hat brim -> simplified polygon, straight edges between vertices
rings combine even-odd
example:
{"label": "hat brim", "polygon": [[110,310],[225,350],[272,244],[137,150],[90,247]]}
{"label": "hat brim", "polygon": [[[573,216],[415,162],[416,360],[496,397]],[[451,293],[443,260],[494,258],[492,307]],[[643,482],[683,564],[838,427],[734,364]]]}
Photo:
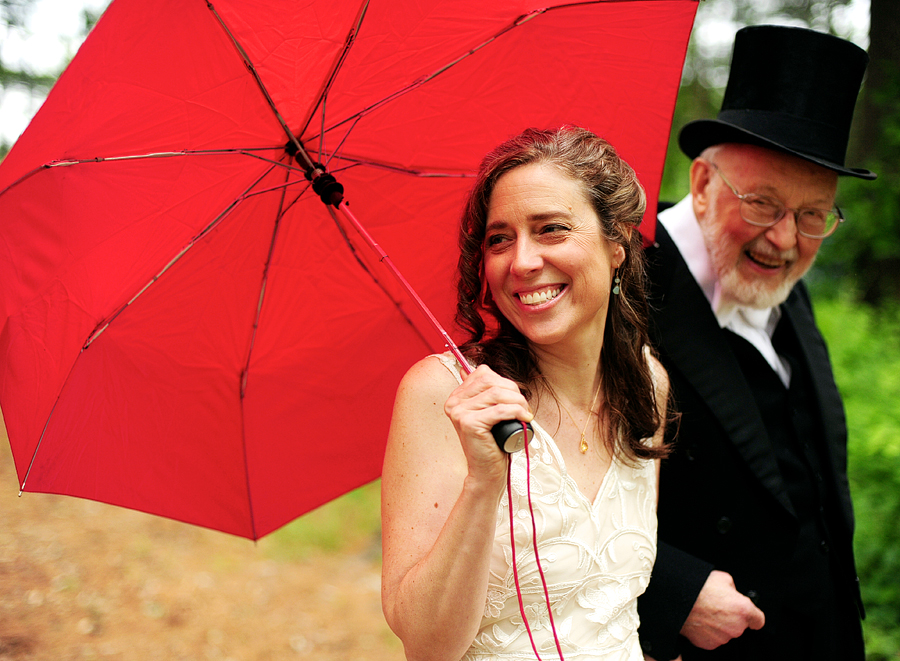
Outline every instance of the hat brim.
{"label": "hat brim", "polygon": [[869,170],[858,168],[851,168],[794,150],[784,145],[732,124],[719,120],[695,120],[685,125],[679,133],[678,143],[682,151],[691,159],[696,158],[707,148],[714,145],[729,143],[749,144],[767,148],[793,155],[836,172],[840,175],[845,175],[870,180],[876,179],[877,175]]}

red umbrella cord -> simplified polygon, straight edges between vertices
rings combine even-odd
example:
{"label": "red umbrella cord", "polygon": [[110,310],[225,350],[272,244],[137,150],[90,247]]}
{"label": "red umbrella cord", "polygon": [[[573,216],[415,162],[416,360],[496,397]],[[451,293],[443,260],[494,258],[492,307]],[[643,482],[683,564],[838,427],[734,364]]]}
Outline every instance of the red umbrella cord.
{"label": "red umbrella cord", "polygon": [[[526,460],[526,488],[530,518],[532,527],[532,538],[535,560],[541,580],[548,611],[548,615],[554,640],[560,660],[564,661],[563,655],[554,622],[548,589],[539,557],[537,542],[537,536],[530,487],[530,455],[527,442],[524,446]],[[526,628],[532,648],[537,659],[541,660],[534,641],[531,629],[526,615],[520,587],[517,568],[513,513],[512,508],[512,496],[511,473],[512,457],[511,453],[508,457],[507,482],[507,492],[509,511],[510,537],[513,571],[520,613]],[[523,433],[527,433],[523,423]]]}

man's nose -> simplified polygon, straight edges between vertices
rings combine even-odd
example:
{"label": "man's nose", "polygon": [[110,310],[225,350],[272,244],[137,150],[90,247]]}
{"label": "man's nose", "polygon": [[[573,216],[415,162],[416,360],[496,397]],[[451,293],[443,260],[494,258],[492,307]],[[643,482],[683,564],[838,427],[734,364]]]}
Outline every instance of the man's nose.
{"label": "man's nose", "polygon": [[796,212],[790,209],[786,209],[783,217],[777,222],[766,230],[766,236],[771,243],[777,248],[782,251],[792,249],[797,243],[797,235]]}

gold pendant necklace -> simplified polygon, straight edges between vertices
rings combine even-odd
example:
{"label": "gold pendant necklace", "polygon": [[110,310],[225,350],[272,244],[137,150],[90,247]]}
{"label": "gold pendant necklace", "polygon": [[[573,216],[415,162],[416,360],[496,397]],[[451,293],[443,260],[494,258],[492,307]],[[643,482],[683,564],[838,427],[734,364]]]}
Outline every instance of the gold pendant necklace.
{"label": "gold pendant necklace", "polygon": [[[589,446],[586,440],[586,429],[593,415],[593,409],[597,401],[602,384],[602,382],[595,393],[593,400],[589,409],[586,421],[581,431],[581,440],[578,448],[583,455],[588,451]],[[577,428],[577,424],[571,413],[561,400],[557,400],[570,418],[570,419]]]}

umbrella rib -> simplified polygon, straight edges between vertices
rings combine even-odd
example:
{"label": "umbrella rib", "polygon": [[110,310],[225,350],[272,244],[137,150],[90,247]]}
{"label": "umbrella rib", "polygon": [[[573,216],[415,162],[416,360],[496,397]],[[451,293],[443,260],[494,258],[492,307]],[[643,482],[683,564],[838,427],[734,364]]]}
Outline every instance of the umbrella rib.
{"label": "umbrella rib", "polygon": [[[127,302],[105,319],[100,322],[85,342],[79,352],[79,356],[107,329],[112,322],[196,244],[204,236],[217,226],[245,199],[255,194],[253,190],[266,176],[274,170],[274,164],[262,174],[252,183],[214,219],[194,237],[160,271]],[[24,492],[27,481],[40,449],[51,419],[65,389],[65,384],[60,390],[48,416],[31,458],[28,468],[21,484],[19,494]],[[77,362],[77,356],[71,366],[65,381],[67,383]]]}
{"label": "umbrella rib", "polygon": [[39,172],[47,168],[47,165],[41,165],[27,172],[12,182],[0,191],[0,197],[8,191],[18,185],[22,183]]}
{"label": "umbrella rib", "polygon": [[[531,20],[552,8],[541,8],[520,16],[511,23],[487,39],[431,73],[422,76],[402,88],[331,126],[328,130],[334,130],[350,121],[354,121],[372,112],[398,98],[422,86],[472,55],[513,29]],[[593,4],[593,2],[586,3],[571,3],[574,4]]]}
{"label": "umbrella rib", "polygon": [[65,159],[51,161],[34,168],[13,181],[0,191],[0,196],[42,171],[59,167],[68,167],[85,164],[161,158],[169,158],[181,156],[237,154],[247,156],[291,170],[299,172],[304,172],[301,168],[254,153],[254,151],[283,151],[283,146],[272,147],[196,150],[187,150],[164,152],[155,152],[118,156]]}
{"label": "umbrella rib", "polygon": [[197,234],[148,282],[130,299],[105,319],[100,322],[88,338],[83,346],[82,350],[88,348],[108,327],[122,312],[132,304],[151,286],[162,276],[206,235],[216,227],[245,199],[255,194],[254,188],[275,169],[274,165],[264,172],[252,183],[204,228]]}
{"label": "umbrella rib", "polygon": [[155,152],[117,156],[84,158],[80,159],[71,159],[51,161],[36,170],[58,167],[63,167],[91,163],[98,163],[161,158],[168,158],[182,156],[207,155],[222,155],[233,154],[244,155],[289,169],[294,169],[302,173],[302,170],[284,162],[262,156],[252,152],[257,151],[283,151],[283,146],[273,147],[222,149],[194,150],[185,150],[166,152]]}
{"label": "umbrella rib", "polygon": [[[587,0],[580,2],[574,2],[537,9],[522,15],[487,39],[431,73],[422,76],[400,89],[346,118],[329,127],[326,131],[332,131],[351,121],[355,121],[400,97],[417,89],[479,51],[510,31],[549,11],[585,5],[633,1],[635,0]],[[322,136],[311,136],[312,138],[319,137],[323,139],[325,131]]]}
{"label": "umbrella rib", "polygon": [[298,151],[302,151],[301,145],[296,137],[287,125],[264,84],[257,70],[251,61],[248,54],[237,40],[235,36],[228,27],[211,2],[207,0],[207,4],[208,8],[212,13],[234,46],[245,65],[255,80],[266,101],[289,140]]}
{"label": "umbrella rib", "polygon": [[281,189],[281,195],[278,212],[276,216],[269,247],[263,270],[257,307],[252,329],[245,366],[241,378],[240,396],[242,400],[245,394],[250,362],[258,329],[267,286],[269,269],[281,223],[285,212],[285,199],[288,186],[295,182],[287,181],[283,184],[261,192],[266,192]]}
{"label": "umbrella rib", "polygon": [[[344,134],[337,147],[328,158],[325,162],[326,166],[330,165],[331,161],[336,157],[337,157],[344,144],[360,119],[358,116],[352,123],[352,124]],[[324,104],[323,106],[323,112],[322,137],[320,140],[320,154],[324,145],[324,137],[325,133],[324,122]],[[322,160],[321,155],[320,156],[320,161]]]}
{"label": "umbrella rib", "polygon": [[449,172],[427,171],[410,168],[406,168],[388,163],[383,163],[369,159],[363,159],[342,155],[333,154],[331,159],[346,162],[346,164],[330,170],[333,173],[342,171],[359,166],[367,166],[392,172],[424,178],[474,178],[475,174],[468,172]]}
{"label": "umbrella rib", "polygon": [[328,95],[354,43],[359,32],[368,9],[369,1],[366,0],[360,8],[360,12],[355,22],[351,27],[344,44],[343,48],[326,80],[314,106],[312,107],[308,116],[299,134],[303,135],[308,128],[321,104],[322,107],[322,131],[324,135],[325,114],[324,105]]}
{"label": "umbrella rib", "polygon": [[[338,219],[333,207],[330,205],[326,205],[327,210],[343,238],[349,249],[351,254],[365,273],[369,275],[373,281],[383,292],[392,303],[406,322],[421,339],[426,348],[430,347],[429,342],[403,308],[401,302],[391,295],[386,287],[366,265],[353,245],[348,236],[345,229]],[[380,261],[384,261],[384,257],[380,255]]]}
{"label": "umbrella rib", "polygon": [[[468,363],[463,355],[449,335],[418,294],[404,277],[388,255],[373,238],[350,210],[346,200],[342,200],[338,207],[342,213],[353,226],[364,240],[378,255],[380,260],[397,280],[429,322],[433,329],[443,338],[445,345],[458,360],[468,374],[471,370]],[[399,305],[394,301],[401,314],[412,324],[412,322]],[[430,345],[416,328],[416,331],[423,340],[426,346]],[[335,211],[327,204],[330,213],[334,218]]]}
{"label": "umbrella rib", "polygon": [[[281,194],[278,211],[276,215],[269,247],[262,275],[256,313],[254,318],[251,335],[247,352],[247,358],[241,375],[240,386],[242,436],[244,457],[244,467],[249,513],[249,521],[253,537],[257,539],[255,515],[253,509],[253,502],[245,431],[244,426],[243,407],[252,356],[259,325],[267,287],[270,266],[281,224],[285,211],[285,198],[288,186],[295,182],[286,181],[281,187]],[[270,190],[280,188],[276,187]]]}
{"label": "umbrella rib", "polygon": [[[44,437],[51,418],[61,398],[57,395],[57,399],[54,403],[48,416],[30,461],[24,477],[23,477],[18,494],[20,498],[24,492],[26,484],[29,477]],[[68,376],[66,380],[68,382]]]}

